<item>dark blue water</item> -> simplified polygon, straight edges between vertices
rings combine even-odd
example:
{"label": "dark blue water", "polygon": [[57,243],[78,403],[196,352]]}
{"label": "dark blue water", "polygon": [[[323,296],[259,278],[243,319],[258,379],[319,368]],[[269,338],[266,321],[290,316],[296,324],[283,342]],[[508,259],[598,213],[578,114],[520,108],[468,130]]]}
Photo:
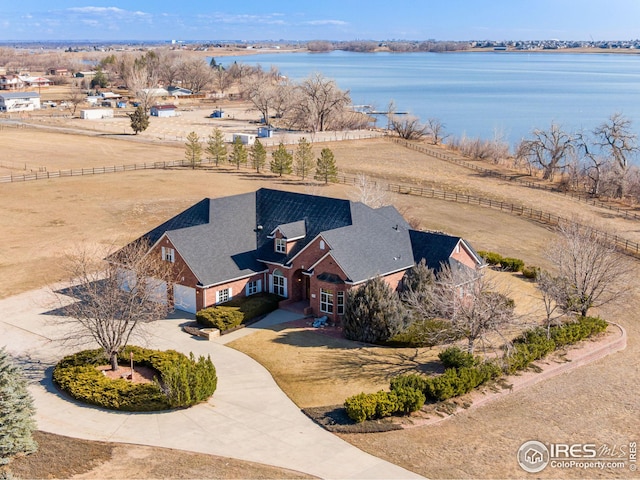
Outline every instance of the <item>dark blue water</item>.
{"label": "dark blue water", "polygon": [[[592,129],[603,122],[613,113],[620,112],[633,120],[635,132],[640,132],[640,55],[540,53],[399,53],[351,53],[338,51],[324,54],[288,53],[216,58],[227,67],[235,61],[253,65],[260,64],[267,70],[274,64],[284,76],[299,81],[316,72],[335,80],[341,89],[349,90],[354,104],[370,104],[383,111],[393,98],[398,111],[408,111],[424,120],[433,117],[444,123],[450,135],[492,139],[497,133],[512,144],[529,135],[534,128],[546,129],[553,121],[572,132],[581,129]],[[379,122],[383,127],[387,123],[382,117]]]}

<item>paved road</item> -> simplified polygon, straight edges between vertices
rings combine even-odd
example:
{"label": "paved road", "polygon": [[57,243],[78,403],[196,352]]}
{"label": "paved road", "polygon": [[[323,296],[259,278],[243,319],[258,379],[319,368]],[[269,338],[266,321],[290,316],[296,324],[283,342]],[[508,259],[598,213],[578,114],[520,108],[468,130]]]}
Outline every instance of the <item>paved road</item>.
{"label": "paved road", "polygon": [[[46,290],[39,290],[0,300],[0,344],[22,361],[32,382],[30,389],[37,408],[36,419],[41,430],[79,438],[159,446],[237,458],[292,469],[325,478],[390,478],[397,479],[422,477],[361,451],[319,427],[306,417],[277,386],[269,373],[260,365],[247,356],[223,345],[233,337],[227,336],[213,342],[195,339],[180,331],[179,326],[188,316],[155,323],[152,333],[144,346],[162,349],[172,348],[187,353],[210,355],[216,367],[219,379],[217,391],[209,402],[188,409],[163,413],[117,413],[87,406],[62,397],[50,382],[50,369],[61,356],[76,349],[62,343],[65,334],[64,327],[54,321],[59,318],[48,313],[57,306],[55,297]],[[290,312],[278,311],[252,327],[292,320],[297,317]],[[245,329],[230,334],[236,336],[250,334],[251,329]]]}

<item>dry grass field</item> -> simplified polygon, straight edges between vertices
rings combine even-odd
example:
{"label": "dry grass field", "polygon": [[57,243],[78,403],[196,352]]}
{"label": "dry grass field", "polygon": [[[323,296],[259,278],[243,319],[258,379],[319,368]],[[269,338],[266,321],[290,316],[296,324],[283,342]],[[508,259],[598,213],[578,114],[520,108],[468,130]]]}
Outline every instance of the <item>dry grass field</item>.
{"label": "dry grass field", "polygon": [[[342,435],[351,444],[430,478],[485,477],[523,477],[514,457],[520,444],[533,438],[545,442],[587,442],[619,444],[637,440],[640,380],[639,347],[640,296],[634,290],[619,308],[602,310],[603,317],[621,323],[629,332],[629,346],[625,351],[480,408],[463,412],[436,426],[375,434]],[[208,168],[194,171],[186,169],[155,170],[0,184],[0,239],[0,296],[7,296],[62,279],[65,254],[78,248],[97,247],[105,249],[126,242],[205,196],[221,196],[250,191],[263,186],[346,197],[355,194],[353,187],[333,185],[327,187],[303,185],[293,177],[281,179],[268,175],[257,176],[246,170]],[[500,199],[590,221],[637,241],[640,236],[640,224],[558,195],[529,189],[488,178],[382,140],[360,142],[338,142],[330,144],[342,172],[363,172],[392,181],[442,188]],[[405,363],[375,365],[376,351],[356,348],[350,343],[330,342],[313,332],[292,331],[264,331],[247,339],[246,351],[267,348],[299,357],[282,368],[275,359],[263,361],[283,388],[300,405],[336,404],[337,391],[345,387],[357,391],[386,383],[385,376],[395,369],[405,368]],[[489,209],[397,194],[390,199],[408,217],[417,219],[423,227],[466,237],[477,249],[490,250],[524,259],[528,264],[545,266],[544,250],[555,234],[545,226]],[[183,146],[154,142],[129,142],[102,137],[5,128],[0,133],[4,159],[59,168],[143,162],[159,158],[182,158]],[[635,476],[630,472],[562,470],[547,469],[537,476],[574,478]],[[335,384],[335,390],[324,392],[310,382],[306,363],[317,364],[317,358],[328,359],[322,381]],[[420,352],[414,363],[429,362],[429,352]],[[411,357],[415,352],[398,351],[398,356]],[[519,304],[532,297],[524,290]],[[633,264],[636,279],[640,279],[638,264]]]}

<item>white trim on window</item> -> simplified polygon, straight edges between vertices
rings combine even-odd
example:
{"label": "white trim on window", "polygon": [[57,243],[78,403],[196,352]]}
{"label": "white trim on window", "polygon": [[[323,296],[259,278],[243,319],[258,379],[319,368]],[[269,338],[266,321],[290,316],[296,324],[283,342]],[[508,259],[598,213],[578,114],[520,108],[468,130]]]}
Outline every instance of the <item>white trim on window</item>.
{"label": "white trim on window", "polygon": [[336,308],[336,312],[339,316],[344,314],[345,302],[345,292],[343,291],[338,291],[336,295],[337,301]]}
{"label": "white trim on window", "polygon": [[262,291],[261,285],[261,281],[259,278],[258,280],[254,280],[247,283],[245,289],[245,295],[248,296],[253,295]]}
{"label": "white trim on window", "polygon": [[172,248],[161,246],[162,252],[162,259],[169,262],[174,263],[175,261],[175,250]]}
{"label": "white trim on window", "polygon": [[229,288],[227,288],[216,291],[216,304],[223,303],[228,301],[232,299],[232,290],[229,286]]}
{"label": "white trim on window", "polygon": [[322,288],[320,290],[320,310],[322,313],[333,314],[334,309],[333,298],[333,292],[330,290],[326,290]]}
{"label": "white trim on window", "polygon": [[286,253],[287,251],[287,240],[284,238],[275,238],[274,245],[275,243],[275,252],[280,253]]}
{"label": "white trim on window", "polygon": [[271,276],[270,274],[271,292],[282,297],[287,298],[287,280],[280,270],[275,270]]}

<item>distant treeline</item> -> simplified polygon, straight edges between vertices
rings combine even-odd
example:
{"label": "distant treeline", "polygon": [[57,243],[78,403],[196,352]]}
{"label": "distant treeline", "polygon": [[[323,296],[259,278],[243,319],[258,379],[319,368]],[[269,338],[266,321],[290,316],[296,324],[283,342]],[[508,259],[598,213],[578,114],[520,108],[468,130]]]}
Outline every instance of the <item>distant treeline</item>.
{"label": "distant treeline", "polygon": [[314,52],[325,52],[337,50],[365,53],[379,51],[406,52],[441,52],[466,50],[470,48],[469,42],[443,42],[431,40],[425,41],[388,41],[383,42],[371,41],[310,41],[307,45],[308,50]]}

